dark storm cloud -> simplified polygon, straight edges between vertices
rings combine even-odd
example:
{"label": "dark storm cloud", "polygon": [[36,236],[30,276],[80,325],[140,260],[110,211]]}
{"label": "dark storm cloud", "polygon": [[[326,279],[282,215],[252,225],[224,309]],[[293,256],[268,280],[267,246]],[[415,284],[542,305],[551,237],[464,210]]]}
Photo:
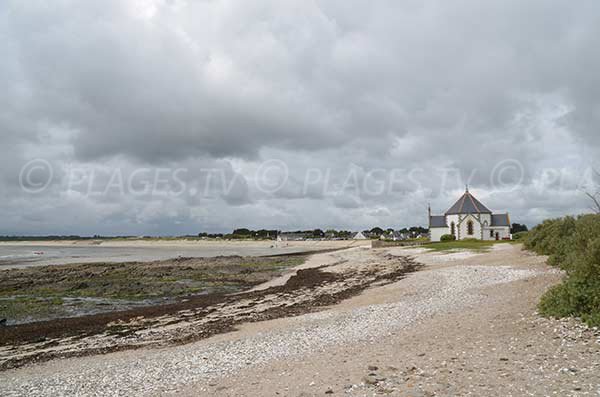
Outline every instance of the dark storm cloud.
{"label": "dark storm cloud", "polygon": [[[200,2],[179,0],[77,2],[63,0],[47,3],[9,1],[0,6],[0,81],[4,89],[0,101],[0,157],[4,231],[56,230],[61,221],[32,208],[77,214],[64,228],[93,229],[172,233],[197,227],[228,228],[231,224],[265,226],[312,226],[311,222],[357,228],[372,223],[395,224],[423,223],[422,209],[427,201],[444,208],[467,182],[478,188],[497,209],[507,209],[528,222],[585,208],[577,181],[599,156],[600,58],[600,5],[593,0],[572,4],[542,1],[454,2],[386,1],[374,2],[331,1],[319,4],[303,1]],[[206,187],[207,177],[193,172],[181,175],[187,188],[208,193],[156,198],[111,191],[102,197],[81,195],[81,187],[68,190],[68,167],[122,168],[126,173],[147,166],[192,169],[205,166],[226,175],[227,191]],[[395,181],[397,188],[378,195],[338,189],[355,167],[361,184],[369,170],[422,169],[415,180]],[[18,190],[20,167],[35,157],[48,160],[56,173],[48,190],[33,196]],[[259,161],[270,158],[284,159],[289,167],[289,184],[268,195],[253,186]],[[520,189],[496,191],[492,176],[499,162],[516,158],[523,168],[523,174],[504,173],[504,183],[522,182]],[[557,189],[554,181],[543,194],[538,188],[545,168],[568,169],[568,188]],[[305,187],[308,169],[330,170],[331,181],[317,181]],[[451,177],[440,176],[439,168],[453,170]]]}

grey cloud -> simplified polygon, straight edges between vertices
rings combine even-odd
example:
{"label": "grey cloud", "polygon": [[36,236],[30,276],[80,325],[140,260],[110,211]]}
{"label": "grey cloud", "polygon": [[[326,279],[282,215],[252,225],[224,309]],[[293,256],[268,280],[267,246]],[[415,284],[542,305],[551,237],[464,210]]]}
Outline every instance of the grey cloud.
{"label": "grey cloud", "polygon": [[[202,228],[227,231],[233,225],[289,228],[322,224],[359,229],[375,222],[403,225],[424,223],[423,203],[446,208],[467,182],[487,196],[491,206],[515,213],[513,219],[534,223],[546,216],[585,210],[585,201],[573,180],[596,161],[600,152],[600,120],[599,77],[600,5],[593,1],[565,4],[542,1],[462,2],[383,1],[372,4],[336,0],[327,3],[254,1],[231,6],[226,1],[202,2],[168,1],[115,1],[57,2],[51,6],[9,1],[0,8],[0,81],[4,89],[0,101],[0,196],[6,201],[0,233],[64,230],[175,233]],[[199,171],[180,175],[187,188],[197,193],[161,198],[110,191],[103,195],[83,196],[80,187],[66,195],[66,169],[72,165],[131,173],[138,167],[209,168],[219,170],[231,184],[226,193]],[[347,187],[345,195],[336,190],[355,166],[360,185],[370,170],[419,169],[415,181],[401,177],[394,190],[374,195]],[[21,167],[34,157],[48,159],[56,172],[52,185],[44,193],[32,196],[21,191],[18,178]],[[288,183],[272,195],[255,189],[254,170],[268,158],[285,159],[290,171]],[[490,177],[497,164],[515,158],[523,166],[522,185],[514,191],[500,191]],[[567,185],[555,181],[538,194],[539,174],[546,168],[567,169],[570,176]],[[331,170],[331,180],[304,187],[307,169]],[[518,182],[521,175],[505,174],[507,182]],[[451,168],[456,175],[440,176],[442,169]],[[107,176],[95,182],[105,185]]]}

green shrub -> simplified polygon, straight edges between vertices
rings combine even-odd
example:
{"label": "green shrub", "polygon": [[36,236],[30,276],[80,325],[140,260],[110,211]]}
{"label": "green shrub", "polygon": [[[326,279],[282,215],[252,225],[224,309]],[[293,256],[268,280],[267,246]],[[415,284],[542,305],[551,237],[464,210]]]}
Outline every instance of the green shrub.
{"label": "green shrub", "polygon": [[525,231],[521,231],[523,232],[518,232],[513,234],[512,236],[513,240],[522,240],[527,236],[529,232]]}
{"label": "green shrub", "polygon": [[600,325],[600,215],[585,215],[577,218],[567,217],[560,219],[549,220],[534,228],[524,239],[524,247],[540,254],[549,255],[548,264],[564,269],[568,277],[561,284],[552,288],[543,296],[539,305],[540,313],[549,316],[559,317],[572,316],[580,317],[590,325]]}
{"label": "green shrub", "polygon": [[542,255],[550,255],[548,263],[553,266],[563,267],[560,265],[565,263],[566,257],[571,250],[573,236],[575,231],[576,223],[576,219],[572,217],[566,217],[564,218],[547,220],[533,229],[528,234],[524,241],[524,247]]}
{"label": "green shrub", "polygon": [[590,325],[600,325],[600,283],[596,280],[585,280],[578,277],[569,277],[562,283],[552,288],[544,294],[539,304],[539,310],[541,314],[558,318],[563,317],[572,316],[579,317]]}
{"label": "green shrub", "polygon": [[445,234],[441,236],[440,241],[444,242],[453,241],[455,240],[455,236],[451,234]]}

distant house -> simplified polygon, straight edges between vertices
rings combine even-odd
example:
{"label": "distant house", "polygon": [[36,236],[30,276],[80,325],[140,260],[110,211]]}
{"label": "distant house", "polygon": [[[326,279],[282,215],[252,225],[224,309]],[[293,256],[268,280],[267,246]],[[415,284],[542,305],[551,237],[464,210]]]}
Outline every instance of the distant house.
{"label": "distant house", "polygon": [[362,233],[364,232],[357,232],[353,237],[354,240],[365,240],[368,238]]}
{"label": "distant house", "polygon": [[393,234],[393,240],[396,241],[401,241],[406,240],[411,238],[410,233],[411,232],[407,232],[395,231]]}
{"label": "distant house", "polygon": [[431,241],[440,241],[442,235],[449,234],[455,236],[456,240],[471,238],[482,240],[497,240],[510,238],[510,219],[508,213],[494,214],[471,194],[467,188],[462,197],[443,215],[431,215],[431,209],[429,209],[429,237]]}
{"label": "distant house", "polygon": [[385,240],[400,241],[405,240],[409,237],[409,233],[404,233],[400,231],[393,231],[389,232],[385,232],[385,233],[381,235],[380,239]]}
{"label": "distant house", "polygon": [[305,240],[308,238],[312,237],[312,234],[308,233],[298,232],[283,232],[278,234],[278,241],[300,241]]}

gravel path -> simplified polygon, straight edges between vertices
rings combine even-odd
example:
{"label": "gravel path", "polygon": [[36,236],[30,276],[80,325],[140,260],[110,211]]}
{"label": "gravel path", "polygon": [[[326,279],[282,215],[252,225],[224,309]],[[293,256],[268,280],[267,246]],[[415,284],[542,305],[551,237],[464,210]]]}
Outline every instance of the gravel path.
{"label": "gravel path", "polygon": [[465,266],[438,269],[418,272],[395,284],[400,289],[404,284],[419,293],[398,302],[361,307],[348,310],[330,310],[289,319],[288,326],[238,339],[216,342],[211,339],[186,345],[161,349],[149,349],[56,361],[0,373],[0,394],[4,396],[29,395],[129,395],[175,393],[195,383],[205,383],[221,377],[235,375],[237,371],[291,357],[298,357],[330,347],[361,342],[369,342],[437,314],[463,310],[481,300],[478,289],[487,286],[510,282],[535,276],[536,271],[505,266]]}

